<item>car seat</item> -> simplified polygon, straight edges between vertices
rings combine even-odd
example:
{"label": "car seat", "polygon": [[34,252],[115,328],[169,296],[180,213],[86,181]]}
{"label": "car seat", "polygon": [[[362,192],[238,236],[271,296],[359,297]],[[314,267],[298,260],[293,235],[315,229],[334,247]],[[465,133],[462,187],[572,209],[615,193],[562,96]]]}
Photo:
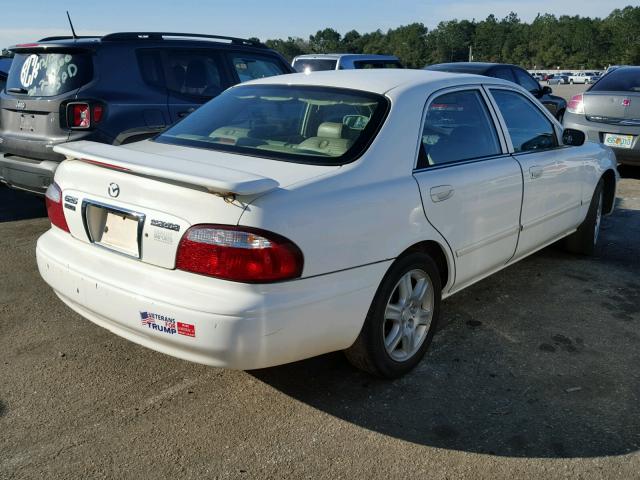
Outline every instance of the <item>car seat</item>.
{"label": "car seat", "polygon": [[353,145],[353,140],[342,138],[342,134],[343,124],[335,122],[324,122],[318,126],[317,136],[306,139],[297,146],[297,149],[317,152],[326,154],[332,156],[339,156],[344,154]]}

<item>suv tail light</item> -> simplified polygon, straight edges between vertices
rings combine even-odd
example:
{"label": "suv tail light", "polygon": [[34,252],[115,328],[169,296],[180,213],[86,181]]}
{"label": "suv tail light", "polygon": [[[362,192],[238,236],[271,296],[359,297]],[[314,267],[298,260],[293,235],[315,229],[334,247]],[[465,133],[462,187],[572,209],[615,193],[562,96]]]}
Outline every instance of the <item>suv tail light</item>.
{"label": "suv tail light", "polygon": [[569,101],[567,105],[567,111],[571,113],[578,114],[585,114],[584,108],[583,95],[579,94],[572,97]]}
{"label": "suv tail light", "polygon": [[299,248],[289,240],[279,235],[254,228],[218,225],[196,225],[187,230],[180,242],[177,253],[176,264],[177,269],[233,281],[248,283],[264,283],[281,281],[301,276],[303,265],[303,255]]}
{"label": "suv tail light", "polygon": [[55,182],[49,185],[46,191],[45,198],[46,207],[48,216],[52,225],[56,226],[64,231],[69,232],[68,224],[64,215],[62,193],[61,189]]}
{"label": "suv tail light", "polygon": [[67,105],[67,120],[69,128],[78,129],[88,129],[94,124],[98,123],[102,120],[104,112],[104,107],[100,104],[91,104],[87,102],[74,102]]}

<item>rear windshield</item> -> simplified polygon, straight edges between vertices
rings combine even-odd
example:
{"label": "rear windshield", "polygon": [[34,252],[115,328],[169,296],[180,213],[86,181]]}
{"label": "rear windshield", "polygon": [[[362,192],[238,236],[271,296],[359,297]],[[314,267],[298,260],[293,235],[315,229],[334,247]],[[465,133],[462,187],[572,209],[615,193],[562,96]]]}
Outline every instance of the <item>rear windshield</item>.
{"label": "rear windshield", "polygon": [[608,91],[631,92],[640,92],[640,68],[633,68],[631,69],[624,68],[620,69],[617,69],[601,77],[588,91]]}
{"label": "rear windshield", "polygon": [[356,69],[369,69],[392,68],[403,68],[399,61],[389,60],[360,60],[358,61],[354,61],[354,65]]}
{"label": "rear windshield", "polygon": [[327,70],[336,70],[337,60],[321,59],[299,59],[294,61],[293,68],[298,72],[324,71]]}
{"label": "rear windshield", "polygon": [[6,88],[8,93],[25,94],[29,96],[54,96],[69,92],[76,89],[89,82],[93,74],[90,54],[73,52],[71,53],[19,53],[15,55],[9,73]]}
{"label": "rear windshield", "polygon": [[202,148],[301,163],[332,165],[347,163],[361,154],[374,137],[386,114],[389,100],[379,95],[346,89],[300,86],[260,85],[247,85],[230,89],[201,107],[184,119],[155,138],[156,142]]}

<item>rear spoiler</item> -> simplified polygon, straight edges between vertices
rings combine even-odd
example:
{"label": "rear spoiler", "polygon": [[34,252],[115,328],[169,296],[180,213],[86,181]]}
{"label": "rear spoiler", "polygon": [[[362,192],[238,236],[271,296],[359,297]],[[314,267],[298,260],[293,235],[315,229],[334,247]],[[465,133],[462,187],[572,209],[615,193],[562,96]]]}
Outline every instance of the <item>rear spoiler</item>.
{"label": "rear spoiler", "polygon": [[262,194],[278,188],[279,183],[274,179],[235,169],[216,165],[210,165],[178,158],[151,153],[142,152],[121,147],[87,141],[78,141],[55,146],[53,150],[65,156],[69,160],[78,160],[105,168],[202,187],[210,192],[225,195],[233,194],[238,196]]}

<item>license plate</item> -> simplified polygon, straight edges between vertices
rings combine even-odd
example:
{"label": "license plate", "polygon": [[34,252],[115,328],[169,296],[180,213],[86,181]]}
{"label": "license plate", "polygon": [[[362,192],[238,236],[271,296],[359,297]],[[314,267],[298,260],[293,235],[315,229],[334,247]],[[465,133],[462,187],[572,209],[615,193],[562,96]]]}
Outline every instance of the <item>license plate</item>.
{"label": "license plate", "polygon": [[36,122],[35,120],[35,116],[31,114],[21,114],[20,121],[20,129],[21,131],[25,131],[34,132],[35,130],[35,126]]}
{"label": "license plate", "polygon": [[604,144],[611,147],[627,149],[633,148],[632,147],[634,136],[630,135],[605,134],[604,139]]}
{"label": "license plate", "polygon": [[127,215],[111,212],[107,212],[104,230],[98,243],[104,246],[132,256],[138,256],[138,220]]}

